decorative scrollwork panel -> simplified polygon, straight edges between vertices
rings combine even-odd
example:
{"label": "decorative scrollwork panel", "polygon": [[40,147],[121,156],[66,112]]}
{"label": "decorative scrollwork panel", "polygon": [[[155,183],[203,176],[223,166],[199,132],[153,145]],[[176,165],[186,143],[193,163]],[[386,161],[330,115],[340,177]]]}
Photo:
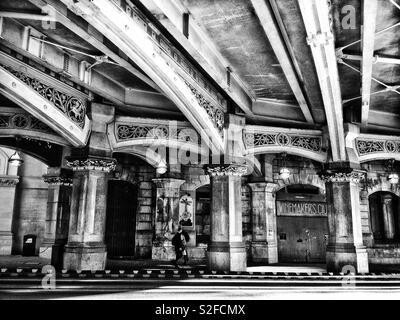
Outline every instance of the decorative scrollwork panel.
{"label": "decorative scrollwork panel", "polygon": [[185,79],[185,83],[191,91],[192,93],[195,97],[198,103],[207,113],[210,119],[218,130],[221,136],[222,136],[224,125],[224,111],[220,108],[217,107],[212,104],[207,100],[204,97],[196,88],[187,81]]}
{"label": "decorative scrollwork panel", "polygon": [[37,131],[49,134],[56,134],[52,129],[42,122],[31,115],[26,113],[9,113],[5,114],[0,114],[0,129],[15,129],[28,130]]}
{"label": "decorative scrollwork panel", "polygon": [[363,156],[371,154],[384,153],[399,153],[400,151],[400,141],[388,140],[374,140],[360,139],[356,139],[356,146],[357,152],[359,156]]}
{"label": "decorative scrollwork panel", "polygon": [[259,133],[245,132],[243,140],[245,145],[247,149],[252,148],[258,148],[270,146],[293,147],[310,151],[317,152],[322,152],[322,137],[314,136],[305,136],[295,135],[283,133]]}
{"label": "decorative scrollwork panel", "polygon": [[175,140],[178,142],[186,142],[196,144],[200,144],[201,142],[200,136],[198,134],[194,129],[190,128],[171,128],[167,125],[143,125],[120,123],[115,124],[115,132],[116,140],[119,142],[134,140],[139,140],[150,139],[148,140],[160,139]]}
{"label": "decorative scrollwork panel", "polygon": [[35,91],[45,99],[47,100],[60,110],[71,120],[80,127],[83,128],[85,125],[86,107],[86,102],[76,97],[70,95],[48,85],[43,83],[39,80],[29,76],[23,72],[14,70],[13,68],[0,64],[4,69],[11,73],[20,80]]}

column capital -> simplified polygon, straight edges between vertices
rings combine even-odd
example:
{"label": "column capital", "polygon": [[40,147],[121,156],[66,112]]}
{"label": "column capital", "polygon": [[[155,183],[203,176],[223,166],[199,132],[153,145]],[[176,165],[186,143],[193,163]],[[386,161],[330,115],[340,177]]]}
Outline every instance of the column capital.
{"label": "column capital", "polygon": [[351,170],[353,171],[346,172],[328,171],[324,172],[321,176],[322,180],[326,183],[330,183],[345,182],[359,183],[365,179],[365,171],[359,170]]}
{"label": "column capital", "polygon": [[43,175],[43,178],[44,182],[50,184],[48,185],[68,186],[72,186],[72,171],[64,168],[49,168],[47,174]]}
{"label": "column capital", "polygon": [[206,168],[207,173],[212,177],[219,176],[242,176],[247,174],[247,166],[242,164],[220,164],[216,165],[208,165]]}
{"label": "column capital", "polygon": [[272,192],[278,185],[278,184],[270,182],[264,181],[261,181],[257,182],[249,182],[248,184],[252,191],[253,192]]}
{"label": "column capital", "polygon": [[168,188],[175,189],[179,189],[182,184],[186,182],[187,181],[183,179],[169,178],[158,178],[156,179],[152,179],[152,181],[156,184],[157,188],[162,188],[166,189]]}
{"label": "column capital", "polygon": [[19,182],[19,176],[4,175],[0,175],[0,186],[4,187],[12,187],[16,186]]}
{"label": "column capital", "polygon": [[393,200],[393,198],[391,194],[385,194],[381,196],[381,202],[384,204],[390,204]]}
{"label": "column capital", "polygon": [[84,171],[88,170],[97,171],[107,172],[108,173],[115,170],[116,165],[117,161],[113,158],[97,157],[87,157],[83,158],[67,157],[66,159],[68,168],[69,167],[74,171]]}
{"label": "column capital", "polygon": [[336,183],[339,182],[346,182],[359,183],[365,180],[366,175],[367,171],[366,170],[362,170],[358,167],[353,167],[351,163],[347,162],[336,162],[334,163],[330,163],[326,166],[321,174],[320,173],[321,178],[325,183],[330,182]]}

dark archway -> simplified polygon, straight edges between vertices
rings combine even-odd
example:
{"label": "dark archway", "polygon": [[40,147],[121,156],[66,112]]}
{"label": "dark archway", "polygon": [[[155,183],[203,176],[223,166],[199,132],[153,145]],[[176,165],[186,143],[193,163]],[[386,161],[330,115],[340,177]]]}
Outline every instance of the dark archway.
{"label": "dark archway", "polygon": [[108,256],[110,258],[133,259],[135,255],[135,243],[136,221],[136,216],[138,205],[138,190],[137,186],[126,181],[114,180],[110,180],[108,187],[107,209],[106,228],[106,241]]}
{"label": "dark archway", "polygon": [[376,192],[369,197],[370,219],[370,223],[375,243],[391,243],[400,241],[400,230],[399,207],[400,202],[398,196],[389,192]]}
{"label": "dark archway", "polygon": [[[51,167],[54,166],[59,166],[62,160],[63,146],[52,143],[33,139],[28,139],[30,140],[24,138],[20,141],[18,146],[18,150],[35,158]],[[17,143],[15,137],[0,137],[0,146],[16,150]]]}
{"label": "dark archway", "polygon": [[210,217],[211,211],[211,192],[210,185],[206,185],[201,187],[196,190],[196,203],[195,214],[196,224],[195,222],[196,230],[196,244],[203,243],[208,244],[210,240],[211,228],[211,215]]}

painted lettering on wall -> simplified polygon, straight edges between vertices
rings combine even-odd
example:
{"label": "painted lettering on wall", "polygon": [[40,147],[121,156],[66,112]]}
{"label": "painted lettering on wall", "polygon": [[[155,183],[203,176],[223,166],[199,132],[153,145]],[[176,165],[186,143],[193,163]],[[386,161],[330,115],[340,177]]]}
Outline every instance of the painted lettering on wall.
{"label": "painted lettering on wall", "polygon": [[326,203],[320,202],[305,202],[283,201],[277,201],[277,215],[280,216],[327,216],[327,207]]}

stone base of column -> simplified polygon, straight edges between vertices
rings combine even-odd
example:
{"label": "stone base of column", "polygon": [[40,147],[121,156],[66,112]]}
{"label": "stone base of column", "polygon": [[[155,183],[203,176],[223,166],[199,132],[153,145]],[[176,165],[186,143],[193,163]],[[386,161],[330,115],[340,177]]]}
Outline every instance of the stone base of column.
{"label": "stone base of column", "polygon": [[58,270],[62,269],[63,267],[63,259],[65,247],[65,243],[56,243],[52,246],[51,265],[53,266]]}
{"label": "stone base of column", "polygon": [[274,264],[278,263],[278,247],[276,243],[270,243],[269,241],[268,246],[268,263],[270,264]]}
{"label": "stone base of column", "polygon": [[173,246],[172,245],[170,241],[167,241],[162,244],[153,245],[152,250],[152,260],[163,261],[168,261],[175,260],[176,258],[175,247]]}
{"label": "stone base of column", "polygon": [[50,240],[46,240],[46,238],[42,243],[40,247],[39,253],[39,257],[49,259],[51,259],[52,255],[52,248],[54,244],[54,240],[48,239]]}
{"label": "stone base of column", "polygon": [[11,255],[12,249],[12,242],[13,236],[11,232],[4,232],[0,231],[0,255]]}
{"label": "stone base of column", "polygon": [[267,242],[252,242],[251,245],[251,257],[253,262],[260,263],[264,263],[268,264],[268,246]]}
{"label": "stone base of column", "polygon": [[75,246],[70,244],[65,246],[63,258],[63,269],[68,270],[89,270],[93,271],[100,270],[104,270],[106,265],[106,261],[107,255],[106,246],[102,245],[96,246],[87,246],[77,245]]}
{"label": "stone base of column", "polygon": [[354,245],[346,244],[341,244],[343,245],[328,246],[326,250],[326,264],[328,272],[342,272],[344,267],[348,266],[352,266],[359,273],[369,273],[368,255],[366,247],[360,247],[356,248]]}
{"label": "stone base of column", "polygon": [[208,251],[208,270],[225,271],[246,271],[247,265],[247,259],[246,248],[244,243],[214,243],[210,244]]}
{"label": "stone base of column", "polygon": [[356,247],[357,263],[357,269],[358,273],[369,273],[369,264],[367,248],[363,246],[361,247]]}

